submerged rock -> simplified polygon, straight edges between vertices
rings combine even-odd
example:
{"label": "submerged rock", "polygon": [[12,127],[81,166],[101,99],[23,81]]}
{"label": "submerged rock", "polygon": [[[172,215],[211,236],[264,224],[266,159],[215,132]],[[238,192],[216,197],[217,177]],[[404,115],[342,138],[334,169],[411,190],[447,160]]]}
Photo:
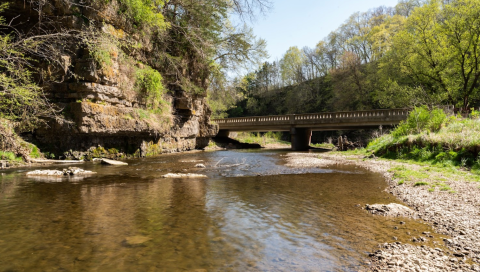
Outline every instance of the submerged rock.
{"label": "submerged rock", "polygon": [[403,205],[402,205],[395,203],[391,203],[387,205],[383,204],[375,204],[371,205],[367,204],[366,206],[366,210],[371,213],[377,215],[385,216],[400,217],[413,217],[415,216],[415,212],[411,209]]}
{"label": "submerged rock", "polygon": [[177,174],[171,173],[169,173],[165,175],[162,175],[163,178],[207,178],[207,176],[202,174],[190,174],[192,173],[184,174],[180,174],[182,173]]}
{"label": "submerged rock", "polygon": [[196,163],[195,168],[205,168],[207,167],[203,164],[197,164]]}
{"label": "submerged rock", "polygon": [[59,177],[63,176],[80,175],[85,175],[96,174],[96,172],[89,171],[76,167],[70,167],[67,169],[63,169],[63,171],[57,170],[38,170],[27,172],[26,175],[31,176],[54,176]]}
{"label": "submerged rock", "polygon": [[138,247],[145,246],[144,244],[149,241],[151,240],[151,238],[143,236],[137,235],[138,236],[125,237],[127,238],[123,241],[123,245],[129,247]]}
{"label": "submerged rock", "polygon": [[182,160],[179,162],[186,163],[195,163],[204,162],[204,160]]}
{"label": "submerged rock", "polygon": [[111,165],[128,165],[128,163],[114,160],[106,159],[102,159],[101,162],[102,164]]}

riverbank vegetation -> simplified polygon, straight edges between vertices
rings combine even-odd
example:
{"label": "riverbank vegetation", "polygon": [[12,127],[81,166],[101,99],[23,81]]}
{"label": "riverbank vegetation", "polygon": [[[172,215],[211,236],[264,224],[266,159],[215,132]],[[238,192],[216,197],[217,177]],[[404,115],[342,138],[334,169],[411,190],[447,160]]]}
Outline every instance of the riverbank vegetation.
{"label": "riverbank vegetation", "polygon": [[0,160],[18,163],[26,161],[28,162],[32,159],[41,158],[44,156],[36,146],[23,140],[14,130],[13,126],[11,122],[6,120],[0,120]]}
{"label": "riverbank vegetation", "polygon": [[442,110],[438,109],[429,110],[425,107],[417,107],[409,115],[407,120],[402,123],[389,133],[373,139],[366,148],[349,151],[346,154],[363,155],[369,157],[373,155],[383,158],[410,162],[428,166],[444,168],[444,171],[451,171],[455,172],[459,169],[468,170],[475,174],[480,174],[480,121],[478,112],[474,111],[467,117],[456,115],[447,116]]}

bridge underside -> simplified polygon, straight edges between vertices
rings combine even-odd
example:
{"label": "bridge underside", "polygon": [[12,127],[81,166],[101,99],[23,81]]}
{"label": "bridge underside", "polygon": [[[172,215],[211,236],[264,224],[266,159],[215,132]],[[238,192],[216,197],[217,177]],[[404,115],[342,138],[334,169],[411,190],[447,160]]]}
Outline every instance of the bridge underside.
{"label": "bridge underside", "polygon": [[310,148],[312,132],[315,131],[327,131],[348,130],[371,129],[377,129],[383,125],[379,124],[368,124],[360,125],[357,124],[353,125],[339,125],[317,126],[292,126],[288,128],[284,126],[269,126],[255,127],[251,126],[242,128],[241,127],[237,127],[230,129],[220,129],[218,136],[224,137],[228,137],[231,132],[261,132],[278,131],[282,132],[287,131],[291,134],[290,135],[292,150],[297,151],[305,151]]}
{"label": "bridge underside", "polygon": [[308,150],[311,140],[312,131],[358,130],[359,129],[374,129],[383,126],[391,126],[399,124],[400,121],[405,120],[408,114],[409,109],[393,109],[389,110],[375,110],[367,111],[345,112],[319,113],[295,115],[271,116],[249,117],[218,119],[214,120],[219,126],[220,131],[219,136],[228,137],[229,132],[257,132],[280,131],[289,131],[291,136],[292,146],[292,150]]}

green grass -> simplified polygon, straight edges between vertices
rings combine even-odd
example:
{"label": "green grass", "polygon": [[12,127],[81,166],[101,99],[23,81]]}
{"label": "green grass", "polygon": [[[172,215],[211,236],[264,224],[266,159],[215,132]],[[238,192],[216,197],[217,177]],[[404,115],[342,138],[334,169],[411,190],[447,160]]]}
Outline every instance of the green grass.
{"label": "green grass", "polygon": [[31,145],[31,149],[30,156],[32,158],[39,159],[37,158],[42,158],[43,156],[43,155],[40,151],[35,145]]}
{"label": "green grass", "polygon": [[268,132],[262,135],[261,133],[254,133],[240,132],[242,133],[238,133],[237,137],[234,138],[240,142],[252,144],[255,143],[262,145],[273,144],[291,145],[290,144],[290,142],[285,141],[281,140],[281,132]]}
{"label": "green grass", "polygon": [[328,149],[332,149],[336,146],[334,144],[324,143],[317,143],[315,144],[311,144],[312,147],[319,148]]}
{"label": "green grass", "polygon": [[372,152],[370,152],[364,148],[358,148],[356,149],[344,151],[339,151],[338,154],[353,155],[357,155],[368,156],[372,154]]}
{"label": "green grass", "polygon": [[20,157],[18,157],[12,152],[10,152],[0,151],[0,159],[3,160],[12,161],[21,162],[24,160]]}
{"label": "green grass", "polygon": [[419,171],[413,170],[408,169],[403,167],[396,167],[389,170],[392,172],[394,172],[394,178],[406,180],[404,179],[425,179],[429,177],[429,175],[427,173]]}

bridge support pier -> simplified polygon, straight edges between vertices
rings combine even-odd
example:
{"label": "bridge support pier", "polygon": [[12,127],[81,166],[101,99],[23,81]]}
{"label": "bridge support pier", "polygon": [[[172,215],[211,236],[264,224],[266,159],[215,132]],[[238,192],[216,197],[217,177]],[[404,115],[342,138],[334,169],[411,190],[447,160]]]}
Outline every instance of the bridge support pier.
{"label": "bridge support pier", "polygon": [[308,128],[291,128],[290,130],[291,140],[292,150],[295,151],[305,151],[309,149],[310,147],[312,132],[312,130]]}
{"label": "bridge support pier", "polygon": [[230,133],[229,132],[231,131],[227,130],[219,130],[218,135],[217,133],[217,137],[226,137],[228,138]]}

